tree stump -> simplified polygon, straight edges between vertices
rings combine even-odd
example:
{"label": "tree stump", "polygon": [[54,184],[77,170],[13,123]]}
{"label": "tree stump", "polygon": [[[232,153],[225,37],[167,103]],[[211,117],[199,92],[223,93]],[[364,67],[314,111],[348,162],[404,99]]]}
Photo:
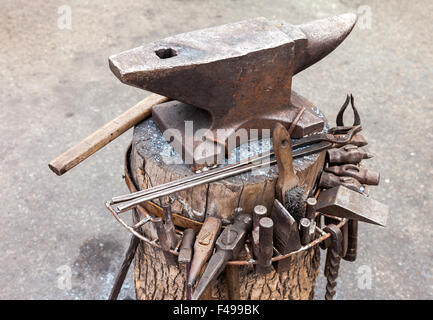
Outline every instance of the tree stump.
{"label": "tree stump", "polygon": [[[275,185],[278,175],[277,165],[273,165],[266,173],[254,175],[247,173],[182,191],[160,200],[154,199],[157,205],[172,200],[172,211],[197,221],[204,221],[206,216],[217,216],[223,220],[223,225],[229,223],[240,207],[243,212],[252,213],[255,205],[262,204],[270,211],[275,195]],[[265,276],[255,273],[252,266],[232,266],[229,268],[238,268],[240,281],[239,294],[240,299],[255,300],[282,299],[312,299],[314,295],[314,288],[320,261],[319,249],[317,246],[289,258],[292,266],[288,272],[277,273],[273,271]],[[135,127],[129,161],[130,174],[137,188],[141,190],[193,174],[188,165],[182,164],[166,164],[164,161],[180,160],[178,155],[171,152],[152,119],[144,121]],[[186,299],[185,278],[184,266],[166,266],[162,251],[141,241],[136,252],[134,269],[136,293],[137,299],[149,300],[160,299]],[[313,155],[294,160],[295,171],[307,196],[314,187],[318,173],[322,170],[325,159],[325,151]],[[204,299],[232,299],[225,274],[223,273],[207,292]],[[147,223],[141,230],[148,238],[156,239],[156,233],[151,223]],[[140,218],[139,213],[135,212],[133,221],[137,222]],[[240,256],[238,260],[246,259]]]}

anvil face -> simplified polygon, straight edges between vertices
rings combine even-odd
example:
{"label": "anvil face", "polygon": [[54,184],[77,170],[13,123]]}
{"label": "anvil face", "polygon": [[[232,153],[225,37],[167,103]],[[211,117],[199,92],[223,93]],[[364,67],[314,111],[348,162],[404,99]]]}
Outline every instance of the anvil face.
{"label": "anvil face", "polygon": [[[297,26],[269,21],[263,17],[177,35],[112,56],[109,60],[111,70],[124,83],[164,95],[180,102],[154,108],[153,115],[162,131],[170,128],[180,129],[173,119],[178,118],[182,123],[191,111],[191,106],[208,112],[197,120],[204,119],[196,127],[207,127],[212,134],[207,135],[208,139],[225,146],[228,138],[239,129],[272,129],[277,121],[289,126],[302,105],[296,105],[291,98],[291,86],[292,76],[325,56],[341,43],[353,27],[357,17],[350,14],[322,20],[309,24]],[[301,118],[292,136],[299,137],[322,129],[324,122],[308,109]],[[217,135],[215,131],[219,129],[227,131],[225,136]]]}

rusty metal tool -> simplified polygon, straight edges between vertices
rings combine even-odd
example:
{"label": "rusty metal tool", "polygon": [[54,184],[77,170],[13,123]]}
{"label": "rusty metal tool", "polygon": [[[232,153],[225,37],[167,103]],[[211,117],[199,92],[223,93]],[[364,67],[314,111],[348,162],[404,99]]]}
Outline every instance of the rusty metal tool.
{"label": "rusty metal tool", "polygon": [[166,203],[162,205],[162,206],[164,217],[164,226],[167,236],[169,242],[172,249],[174,249],[178,243],[179,240],[176,231],[173,221],[171,209],[171,205],[168,203]]}
{"label": "rusty metal tool", "polygon": [[194,246],[194,251],[193,258],[191,262],[190,272],[188,280],[188,286],[191,287],[194,285],[203,267],[210,257],[214,249],[214,245],[221,229],[222,222],[219,218],[213,217],[207,217],[200,230],[196,238]]}
{"label": "rusty metal tool", "polygon": [[327,151],[328,159],[329,164],[357,164],[364,159],[369,159],[373,157],[368,151],[362,148],[349,144],[344,146],[340,148],[332,148]]}
{"label": "rusty metal tool", "polygon": [[166,230],[164,226],[162,218],[158,217],[156,217],[151,220],[154,225],[156,229],[161,248],[163,252],[167,265],[177,265],[177,259],[175,255],[170,252],[172,248],[171,242],[166,232]]}
{"label": "rusty metal tool", "polygon": [[333,166],[325,168],[325,171],[333,174],[339,176],[345,176],[352,177],[359,181],[361,184],[374,185],[378,185],[380,180],[380,176],[379,172],[374,171],[365,169],[353,164],[347,164],[339,166]]}
{"label": "rusty metal tool", "polygon": [[349,219],[347,223],[348,235],[348,244],[346,253],[343,257],[344,260],[352,262],[356,260],[357,254],[357,250],[358,228],[358,222],[357,220]]}
{"label": "rusty metal tool", "polygon": [[[307,109],[295,127],[293,137],[300,137],[321,130],[324,124],[322,119],[311,110],[312,104],[291,90],[292,76],[320,60],[335,49],[347,36],[355,25],[357,18],[355,14],[345,14],[296,26],[281,22],[270,21],[264,18],[257,18],[177,35],[109,57],[110,69],[124,83],[167,96],[178,101],[162,104],[152,110],[153,117],[163,132],[169,128],[179,130],[182,134],[182,141],[178,141],[184,148],[185,154],[194,159],[194,150],[197,144],[203,145],[202,139],[193,139],[198,129],[209,130],[204,136],[209,148],[214,151],[213,141],[226,148],[228,139],[239,129],[272,129],[276,122],[282,122],[286,127],[292,123],[298,110],[303,107]],[[194,129],[190,134],[185,131],[184,119],[194,121]],[[189,146],[185,141],[193,141],[193,147]]]}
{"label": "rusty metal tool", "polygon": [[194,229],[188,228],[183,231],[183,234],[181,246],[179,250],[178,261],[179,264],[184,264],[185,266],[186,279],[185,283],[186,297],[187,301],[191,299],[191,288],[188,284],[188,282],[190,271],[190,265],[192,258],[193,251],[193,247],[196,235]]}
{"label": "rusty metal tool", "polygon": [[357,109],[354,104],[354,98],[352,94],[348,94],[344,103],[340,109],[337,115],[336,120],[336,125],[339,126],[344,126],[344,121],[343,119],[344,113],[346,109],[350,102],[354,115],[354,119],[353,126],[361,125],[361,121],[359,113]]}
{"label": "rusty metal tool", "polygon": [[119,270],[117,274],[112,288],[110,293],[109,300],[117,300],[119,294],[127,274],[131,263],[134,258],[136,250],[140,241],[138,238],[133,235],[131,238],[129,246],[125,254],[125,257]]}
{"label": "rusty metal tool", "polygon": [[193,252],[193,248],[196,235],[194,229],[189,228],[183,231],[183,233],[182,242],[179,250],[178,261],[181,264],[187,264],[191,263]]}
{"label": "rusty metal tool", "polygon": [[336,292],[335,288],[337,284],[336,279],[337,281],[341,257],[343,254],[343,236],[340,229],[334,224],[330,224],[324,228],[324,231],[331,234],[331,243],[328,249],[329,254],[327,272],[327,282],[325,298],[327,300],[332,300]]}
{"label": "rusty metal tool", "polygon": [[213,254],[194,291],[192,296],[192,300],[198,300],[207,288],[221,273],[224,269],[228,261],[238,256],[243,247],[247,234],[252,230],[252,217],[247,214],[240,214],[235,218],[234,223],[227,226],[226,227],[218,238],[215,245],[216,249],[215,253]]}
{"label": "rusty metal tool", "polygon": [[306,201],[306,215],[305,213],[306,218],[311,219],[309,220],[314,220],[315,212],[316,212],[315,207],[317,203],[317,202],[316,198],[312,197],[309,197]]}
{"label": "rusty metal tool", "polygon": [[259,273],[264,274],[268,273],[272,271],[273,242],[273,227],[274,225],[273,220],[267,217],[265,217],[260,219],[259,224],[259,246],[257,263],[256,270]]}
{"label": "rusty metal tool", "polygon": [[321,192],[318,197],[318,202],[316,206],[316,210],[324,214],[327,214],[338,217],[352,219],[369,223],[385,226],[389,211],[389,207],[379,202],[347,188],[343,186],[339,186]]}
{"label": "rusty metal tool", "polygon": [[308,244],[311,240],[310,239],[310,232],[311,220],[307,218],[302,218],[300,221],[299,226],[300,240],[302,245],[304,246]]}
{"label": "rusty metal tool", "polygon": [[258,205],[254,207],[253,218],[253,228],[252,232],[253,246],[253,253],[255,257],[259,257],[259,243],[260,227],[259,222],[261,218],[266,217],[267,213],[267,210],[265,206],[261,205]]}
{"label": "rusty metal tool", "polygon": [[309,136],[299,139],[293,144],[293,148],[301,147],[307,145],[308,145],[322,141],[326,141],[331,142],[334,146],[335,144],[343,146],[350,144],[353,138],[362,130],[362,125],[350,127],[334,127],[329,129],[328,133],[321,133],[313,134]]}
{"label": "rusty metal tool", "polygon": [[313,220],[310,220],[309,237],[310,242],[315,240],[316,236],[316,222],[313,218]]}
{"label": "rusty metal tool", "polygon": [[294,170],[293,163],[293,158],[291,140],[289,133],[282,124],[277,123],[274,128],[272,137],[274,153],[277,161],[278,171],[278,177],[275,188],[276,196],[296,220],[299,221],[304,213],[302,209],[303,205],[302,198],[304,191],[303,189],[299,187],[299,180]]}
{"label": "rusty metal tool", "polygon": [[[278,199],[275,199],[273,205],[270,217],[274,221],[273,238],[274,245],[280,254],[286,254],[299,249],[301,245],[298,228],[296,221]],[[290,259],[278,260],[276,268],[278,272],[288,271],[290,266]]]}
{"label": "rusty metal tool", "polygon": [[[362,134],[358,133],[357,133],[353,135],[349,142],[349,144],[357,146],[358,147],[362,147],[368,145],[368,143],[366,139]],[[347,144],[346,142],[335,142],[337,143],[333,143],[332,148],[339,148]]]}
{"label": "rusty metal tool", "polygon": [[358,180],[352,177],[346,176],[338,176],[328,172],[322,172],[320,178],[319,183],[319,187],[321,188],[328,189],[339,186],[344,186],[349,189],[353,190],[360,193],[364,193],[365,188],[363,186]]}

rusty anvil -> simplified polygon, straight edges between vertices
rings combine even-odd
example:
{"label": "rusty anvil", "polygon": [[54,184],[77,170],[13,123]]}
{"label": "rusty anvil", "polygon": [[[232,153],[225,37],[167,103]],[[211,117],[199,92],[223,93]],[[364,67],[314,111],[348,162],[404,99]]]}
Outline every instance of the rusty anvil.
{"label": "rusty anvil", "polygon": [[[322,130],[324,122],[311,108],[313,104],[291,90],[292,76],[320,60],[332,51],[344,40],[354,27],[358,16],[349,13],[300,25],[293,25],[277,21],[270,21],[262,17],[191,32],[180,34],[143,46],[132,49],[110,57],[109,64],[112,71],[122,82],[166,96],[174,100],[153,107],[152,115],[161,130],[176,129],[183,135],[179,138],[174,136],[183,147],[184,159],[188,156],[197,163],[205,158],[212,163],[216,160],[208,154],[215,155],[227,148],[228,139],[234,136],[238,129],[258,129],[260,138],[260,129],[272,129],[277,122],[290,126],[302,106],[307,108],[297,123],[292,134],[293,139]],[[194,132],[185,132],[185,124],[187,120],[193,121]],[[204,138],[197,139],[194,135],[200,129],[205,130]],[[202,149],[200,154],[194,153],[199,143]],[[194,141],[192,145],[186,141]]]}

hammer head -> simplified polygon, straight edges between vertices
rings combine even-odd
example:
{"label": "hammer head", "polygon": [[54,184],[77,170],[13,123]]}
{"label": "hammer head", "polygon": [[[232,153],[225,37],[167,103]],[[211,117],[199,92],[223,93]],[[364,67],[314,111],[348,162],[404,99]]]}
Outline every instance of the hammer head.
{"label": "hammer head", "polygon": [[[206,137],[211,140],[224,144],[237,129],[271,129],[277,121],[289,125],[296,115],[297,107],[291,98],[291,84],[293,75],[321,59],[338,46],[351,31],[356,21],[356,14],[346,14],[297,26],[284,23],[270,21],[265,18],[257,18],[177,35],[109,57],[110,69],[124,83],[154,92],[182,102],[181,106],[171,106],[166,108],[173,108],[172,117],[183,118],[183,110],[189,105],[205,110],[208,114],[206,125],[213,134]],[[322,129],[324,122],[311,111],[304,114],[292,136],[296,138]],[[165,130],[171,123],[166,110],[160,110],[153,113],[158,124]],[[224,129],[226,133],[217,137],[216,129]]]}

